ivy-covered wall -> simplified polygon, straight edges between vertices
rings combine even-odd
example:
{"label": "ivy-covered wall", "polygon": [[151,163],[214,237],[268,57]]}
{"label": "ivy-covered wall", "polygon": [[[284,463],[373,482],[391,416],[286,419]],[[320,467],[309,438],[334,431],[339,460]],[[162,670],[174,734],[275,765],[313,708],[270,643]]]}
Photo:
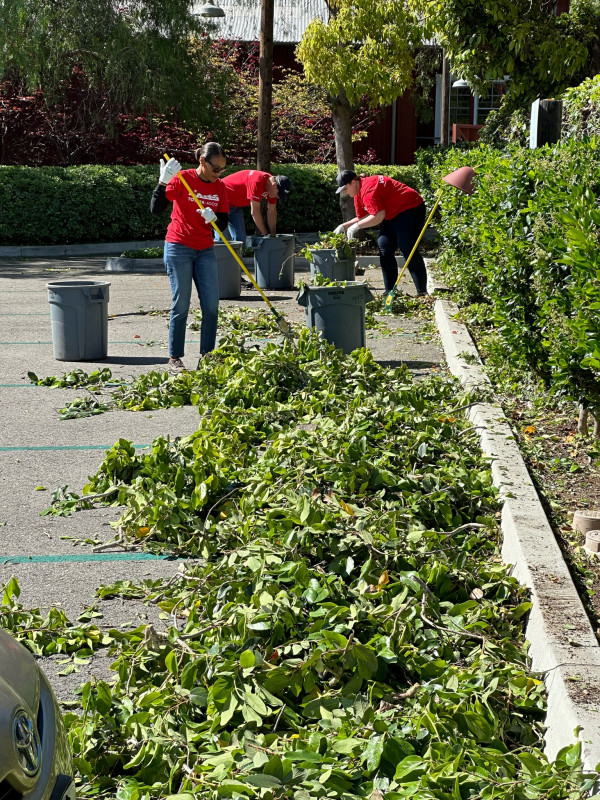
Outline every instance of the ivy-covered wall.
{"label": "ivy-covered wall", "polygon": [[[85,165],[70,167],[46,167],[0,166],[0,245],[50,245],[131,240],[158,239],[164,235],[169,219],[169,212],[156,216],[149,212],[150,197],[158,179],[158,168],[153,166],[111,166]],[[293,188],[286,204],[279,209],[278,232],[308,232],[332,230],[341,220],[335,180],[337,170],[334,165],[308,165],[287,164],[272,166],[272,174],[285,173],[291,178]],[[386,174],[416,188],[418,172],[414,166],[369,166],[356,167],[359,174]],[[244,167],[231,167],[235,171]]]}

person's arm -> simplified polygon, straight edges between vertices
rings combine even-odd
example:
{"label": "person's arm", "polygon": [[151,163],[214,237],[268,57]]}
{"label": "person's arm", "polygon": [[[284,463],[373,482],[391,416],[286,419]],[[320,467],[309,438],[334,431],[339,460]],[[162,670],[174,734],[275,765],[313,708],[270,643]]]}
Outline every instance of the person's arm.
{"label": "person's arm", "polygon": [[384,220],[385,216],[385,210],[381,210],[375,214],[370,214],[353,222],[360,229],[368,228],[377,226]]}
{"label": "person's arm", "polygon": [[166,185],[159,182],[153,191],[151,198],[150,207],[151,213],[158,214],[165,210],[169,203],[169,201],[166,196]]}
{"label": "person's arm", "polygon": [[346,230],[346,233],[348,240],[355,238],[359,230],[377,226],[385,219],[385,210],[381,210],[375,214],[370,214],[357,220],[357,221],[350,224]]}
{"label": "person's arm", "polygon": [[180,163],[175,159],[166,160],[161,158],[159,164],[159,182],[154,190],[151,198],[150,209],[151,213],[157,214],[162,212],[168,205],[169,200],[166,196],[166,192],[167,186],[181,169]]}
{"label": "person's arm", "polygon": [[347,221],[340,224],[334,231],[334,233],[341,233],[346,231],[352,224],[357,224],[359,217],[355,217],[352,219]]}
{"label": "person's arm", "polygon": [[267,213],[267,223],[269,231],[272,236],[276,236],[277,216],[277,203],[272,203],[268,202]]}
{"label": "person's arm", "polygon": [[251,200],[251,215],[254,222],[257,228],[263,236],[270,235],[264,223],[260,208],[260,201]]}

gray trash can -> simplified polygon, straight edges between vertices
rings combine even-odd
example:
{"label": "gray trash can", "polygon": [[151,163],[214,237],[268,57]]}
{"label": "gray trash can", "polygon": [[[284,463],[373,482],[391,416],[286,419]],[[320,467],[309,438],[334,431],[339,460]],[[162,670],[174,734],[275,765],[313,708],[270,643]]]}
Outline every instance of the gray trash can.
{"label": "gray trash can", "polygon": [[324,338],[347,354],[358,348],[364,347],[366,342],[365,327],[365,304],[374,299],[370,289],[363,283],[355,282],[344,286],[317,287],[304,285],[297,297],[297,302],[306,308],[306,321],[308,326],[316,329]]}
{"label": "gray trash can", "polygon": [[83,281],[58,281],[46,284],[51,314],[52,338],[55,359],[61,361],[93,361],[106,358],[107,354],[109,282]]}
{"label": "gray trash can", "polygon": [[318,272],[328,279],[336,281],[355,281],[355,255],[353,250],[350,258],[339,258],[337,249],[321,249],[319,250],[311,250],[312,261],[310,263],[311,276],[314,278]]}
{"label": "gray trash can", "polygon": [[[219,288],[219,299],[232,299],[239,298],[241,294],[241,269],[238,263],[232,255],[226,244],[219,242],[215,244],[215,252],[217,261]],[[231,241],[230,245],[237,255],[241,258],[243,245],[241,241]]]}
{"label": "gray trash can", "polygon": [[273,237],[266,237],[256,243],[254,254],[255,272],[256,280],[259,287],[265,289],[290,289],[294,287],[295,249],[295,236],[291,234],[280,234]]}

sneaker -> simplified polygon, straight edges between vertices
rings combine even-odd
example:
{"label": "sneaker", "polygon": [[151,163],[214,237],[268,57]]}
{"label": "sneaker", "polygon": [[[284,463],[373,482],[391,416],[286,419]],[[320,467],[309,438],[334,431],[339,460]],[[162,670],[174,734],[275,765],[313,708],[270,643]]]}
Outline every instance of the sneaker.
{"label": "sneaker", "polygon": [[176,358],[170,357],[168,364],[168,370],[173,373],[178,373],[186,369],[183,363],[180,358],[176,357]]}

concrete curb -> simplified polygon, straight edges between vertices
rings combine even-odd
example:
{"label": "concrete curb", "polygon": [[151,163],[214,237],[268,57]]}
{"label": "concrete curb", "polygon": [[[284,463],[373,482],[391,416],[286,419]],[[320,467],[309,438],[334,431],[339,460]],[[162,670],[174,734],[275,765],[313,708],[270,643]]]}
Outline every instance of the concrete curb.
{"label": "concrete curb", "polygon": [[[513,576],[530,589],[533,604],[526,631],[533,670],[544,673],[548,694],[548,707],[546,721],[545,752],[552,761],[561,748],[572,744],[576,735],[582,743],[582,759],[586,769],[595,770],[600,760],[600,647],[564,560],[507,420],[498,404],[482,404],[472,406],[469,417],[479,434],[483,452],[490,458],[493,480],[504,502],[501,521],[503,539],[502,556],[505,563],[513,565]],[[489,385],[475,346],[465,326],[457,321],[458,307],[452,301],[437,299],[435,305],[435,317],[450,371],[468,388]]]}
{"label": "concrete curb", "polygon": [[0,247],[0,258],[56,258],[72,256],[85,256],[120,255],[122,251],[153,247],[162,247],[165,242],[162,240],[133,241],[106,243],[97,243],[77,245],[29,246]]}
{"label": "concrete curb", "polygon": [[[152,247],[163,247],[164,239],[158,240],[132,241],[105,243],[96,243],[76,245],[6,246],[0,246],[0,258],[57,258],[73,256],[119,256],[124,250],[133,250]],[[319,233],[300,233],[295,235],[297,245],[309,244],[319,240]]]}

